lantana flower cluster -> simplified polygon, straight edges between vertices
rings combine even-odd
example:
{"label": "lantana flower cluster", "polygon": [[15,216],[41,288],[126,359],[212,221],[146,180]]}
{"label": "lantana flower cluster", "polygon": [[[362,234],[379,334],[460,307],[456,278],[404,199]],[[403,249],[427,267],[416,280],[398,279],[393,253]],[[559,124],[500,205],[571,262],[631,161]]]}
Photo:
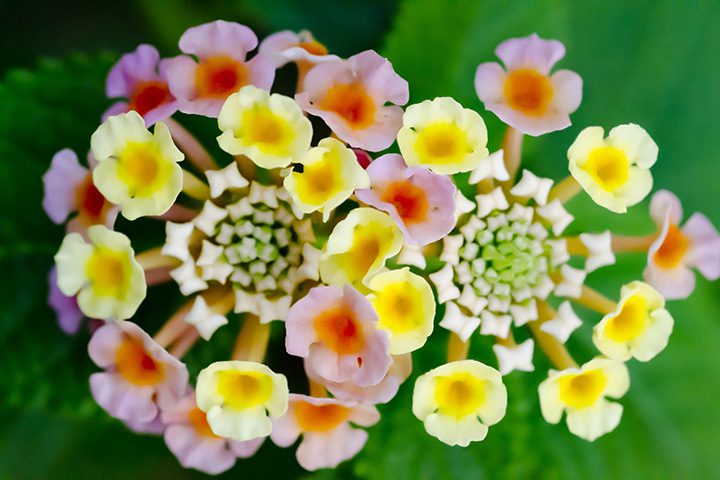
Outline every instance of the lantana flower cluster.
{"label": "lantana flower cluster", "polygon": [[[482,115],[445,96],[409,104],[410,88],[388,60],[371,49],[345,59],[331,53],[308,32],[281,31],[260,42],[247,26],[218,20],[188,29],[179,40],[180,55],[165,59],[149,44],[123,55],[107,76],[107,95],[114,100],[91,138],[85,167],[69,149],[58,152],[44,178],[44,207],[51,221],[67,226],[50,275],[50,301],[64,330],[73,334],[87,318],[94,321],[88,352],[100,371],[90,377],[91,393],[100,407],[135,431],[161,435],[182,466],[216,474],[256,452],[267,437],[280,447],[296,446],[297,462],[307,470],[333,467],[357,454],[368,440],[368,428],[381,420],[377,405],[390,402],[411,374],[415,381],[411,409],[428,433],[450,446],[482,441],[504,416],[509,399],[503,378],[515,371],[532,371],[543,353],[555,367],[537,387],[543,417],[552,424],[565,416],[569,432],[590,441],[615,429],[622,417],[621,398],[631,386],[626,361],[649,362],[667,346],[674,322],[664,302],[689,296],[695,286],[694,268],[711,281],[720,277],[720,236],[705,216],[696,212],[682,225],[682,207],[675,195],[662,189],[651,196],[650,214],[658,229],[640,237],[621,236],[606,230],[566,235],[574,218],[565,205],[583,191],[600,207],[621,214],[648,197],[653,187],[651,168],[658,158],[658,146],[643,128],[630,122],[605,131],[596,125],[583,128],[567,151],[568,177],[557,182],[521,168],[522,139],[568,128],[582,98],[582,78],[574,71],[553,69],[566,53],[562,43],[532,35],[505,41],[495,50],[502,63],[480,63],[474,81],[479,100],[507,125],[501,151],[488,151],[488,133]],[[617,253],[630,251],[648,255],[644,278],[620,287],[616,299],[607,298],[584,283],[592,272],[615,262]],[[577,304],[603,314],[592,330],[596,356],[578,364],[565,345],[583,321],[573,310]],[[154,286],[175,283],[179,308],[156,333],[136,313],[143,302],[172,302],[153,293]],[[132,222],[163,222],[165,242],[137,253],[136,240],[113,228],[118,214]],[[446,361],[435,357],[436,368],[413,375],[412,356],[432,335],[449,336]],[[181,123],[186,114],[202,117],[217,127],[217,145],[225,154],[216,158]],[[283,361],[265,364],[268,345],[285,347],[271,357],[304,364],[307,388],[290,392]],[[191,377],[183,358],[191,348],[210,348],[216,360]],[[212,349],[216,330],[241,325],[232,354]],[[494,355],[468,359],[469,345],[478,335],[492,338]],[[274,80],[279,67],[283,74],[298,75],[295,91],[277,91]]]}

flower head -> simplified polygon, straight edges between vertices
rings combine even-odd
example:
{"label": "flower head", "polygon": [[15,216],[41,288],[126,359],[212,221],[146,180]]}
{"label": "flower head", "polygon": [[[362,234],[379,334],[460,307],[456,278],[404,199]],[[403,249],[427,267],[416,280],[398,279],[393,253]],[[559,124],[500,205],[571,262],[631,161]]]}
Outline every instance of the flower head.
{"label": "flower head", "polygon": [[361,386],[377,385],[386,376],[392,360],[388,352],[388,335],[383,331],[378,329],[378,317],[369,301],[353,287],[347,285],[343,287],[329,286],[314,287],[310,292],[291,307],[286,318],[286,350],[292,355],[307,358],[311,368],[322,378],[337,383],[351,381]]}
{"label": "flower head", "polygon": [[238,441],[246,441],[268,436],[272,427],[270,417],[276,418],[284,414],[287,408],[288,396],[287,380],[284,375],[276,374],[265,365],[253,362],[241,361],[223,361],[213,363],[201,371],[198,377],[196,392],[197,405],[207,416],[207,421],[212,431],[216,435]]}
{"label": "flower head", "polygon": [[582,80],[577,73],[567,70],[559,70],[551,75],[550,72],[556,62],[565,56],[565,46],[559,41],[542,39],[536,33],[526,37],[509,39],[498,46],[495,53],[503,62],[505,68],[497,63],[483,63],[478,66],[475,77],[475,88],[479,98],[484,103],[486,108],[494,113],[505,123],[525,134],[536,136],[568,127],[571,123],[569,115],[579,108],[582,96]]}
{"label": "flower head", "polygon": [[426,245],[442,238],[448,234],[455,225],[453,214],[455,209],[454,198],[457,190],[451,179],[445,176],[435,174],[422,167],[407,167],[401,156],[396,154],[387,154],[376,159],[366,168],[370,178],[370,188],[356,192],[358,199],[389,214],[403,232],[408,242],[413,244]]}
{"label": "flower head", "polygon": [[425,166],[436,173],[448,175],[473,170],[488,155],[487,142],[487,130],[483,119],[473,110],[463,108],[457,101],[448,97],[439,97],[432,100],[426,100],[408,107],[403,116],[402,127],[398,133],[397,141],[404,160],[410,166]]}
{"label": "flower head", "polygon": [[284,179],[284,186],[290,194],[298,208],[305,213],[310,213],[314,211],[322,211],[324,222],[328,219],[332,211],[350,197],[355,189],[366,188],[371,184],[367,172],[359,165],[355,153],[341,142],[332,138],[325,138],[319,142],[318,146],[312,148],[303,155],[298,161],[303,167],[302,172],[293,171]]}
{"label": "flower head", "polygon": [[279,94],[271,94],[267,91],[251,86],[246,86],[236,93],[230,95],[223,105],[218,118],[218,124],[223,133],[218,139],[221,148],[232,155],[245,155],[260,167],[267,168],[287,167],[292,161],[298,161],[301,155],[308,150],[312,136],[312,128],[309,120],[305,118],[300,108],[293,99]]}
{"label": "flower head", "polygon": [[488,431],[488,426],[496,424],[504,417],[507,403],[507,392],[500,373],[496,370],[475,360],[462,360],[440,366],[420,376],[415,383],[412,409],[415,416],[423,422],[427,432],[441,441],[449,445],[467,446],[471,442],[484,440]]}
{"label": "flower head", "polygon": [[695,276],[689,267],[697,268],[701,274],[710,280],[715,280],[720,277],[720,235],[717,230],[703,214],[695,212],[681,228],[680,224],[683,215],[682,206],[676,196],[668,191],[662,190],[655,193],[651,199],[650,212],[651,216],[658,226],[660,233],[649,249],[647,267],[644,272],[644,279],[667,299],[687,298],[695,287]]}
{"label": "flower head", "polygon": [[159,53],[155,47],[143,43],[135,51],[125,54],[112,68],[107,76],[106,91],[108,98],[121,98],[124,99],[114,104],[103,114],[103,118],[131,111],[135,111],[143,117],[148,127],[156,122],[170,117],[177,109],[177,102],[169,90],[167,74],[168,59],[160,59]]}
{"label": "flower head", "polygon": [[167,352],[136,324],[125,321],[106,324],[98,329],[91,338],[88,347],[89,354],[94,363],[105,370],[90,376],[90,385],[93,396],[98,404],[114,417],[137,424],[150,423],[158,416],[160,406],[171,404],[185,394],[188,380],[188,371],[182,363]]}
{"label": "flower head", "polygon": [[271,34],[263,40],[259,47],[259,53],[272,57],[275,61],[276,67],[281,67],[288,63],[293,62],[300,64],[305,63],[310,65],[332,61],[341,60],[337,56],[328,54],[328,49],[321,43],[317,41],[309,31],[305,30],[296,33],[292,31],[286,30]]}
{"label": "flower head", "polygon": [[311,471],[323,468],[333,468],[343,461],[352,458],[361,450],[367,441],[368,435],[364,430],[352,428],[350,423],[367,427],[377,423],[381,416],[375,407],[328,398],[317,398],[291,393],[287,413],[274,421],[271,438],[278,446],[287,447],[293,444],[300,435],[304,436],[297,449],[296,456],[299,464],[304,468]]}
{"label": "flower head", "polygon": [[654,357],[666,346],[674,324],[672,317],[664,307],[665,302],[662,296],[650,286],[641,282],[632,282],[622,288],[620,301],[616,310],[604,317],[594,328],[593,342],[600,352],[609,358],[616,360],[625,361],[633,357],[641,361],[648,361]]}
{"label": "flower head", "polygon": [[167,71],[170,91],[178,100],[178,107],[182,112],[213,117],[217,117],[225,100],[246,85],[252,85],[267,90],[271,88],[275,74],[275,63],[271,57],[261,54],[255,55],[250,61],[246,59],[248,53],[256,47],[258,42],[256,35],[246,26],[236,23],[219,20],[190,28],[181,36],[179,43],[180,50],[186,54],[168,60]]}
{"label": "flower head", "polygon": [[570,432],[588,441],[592,441],[616,428],[621,419],[623,408],[620,404],[608,401],[606,397],[620,398],[627,392],[630,382],[627,367],[621,362],[603,358],[595,358],[579,368],[570,368],[560,371],[551,370],[549,377],[540,384],[539,389],[540,404],[543,416],[547,422],[558,424],[564,410],[567,414],[567,424]]}
{"label": "flower head", "polygon": [[602,127],[588,127],[581,132],[568,150],[569,168],[573,177],[597,204],[617,213],[625,213],[628,207],[636,204],[643,200],[651,190],[653,182],[649,169],[657,161],[658,147],[644,129],[634,124],[625,124],[613,128],[605,139]]}
{"label": "flower head", "polygon": [[142,117],[132,110],[128,113],[110,117],[94,132],[91,138],[91,146],[93,154],[98,163],[93,172],[93,182],[102,195],[110,201],[120,206],[123,216],[130,220],[147,215],[159,215],[165,213],[172,205],[182,189],[183,181],[182,169],[177,163],[183,160],[184,156],[175,145],[165,124],[161,122],[156,123],[152,134],[146,129]]}
{"label": "flower head", "polygon": [[396,73],[389,61],[372,50],[367,50],[344,60],[339,59],[318,64],[306,74],[302,91],[296,95],[296,99],[303,109],[313,115],[321,117],[339,138],[352,146],[372,151],[384,150],[392,144],[401,125],[402,109],[399,105],[404,105],[409,99],[408,83]]}
{"label": "flower head", "polygon": [[136,261],[128,237],[98,224],[88,229],[89,244],[79,233],[69,233],[64,239],[55,259],[57,270],[57,283],[60,290],[65,296],[73,296],[77,294],[77,303],[83,314],[92,318],[125,320],[133,315],[146,295],[146,284],[143,270]]}

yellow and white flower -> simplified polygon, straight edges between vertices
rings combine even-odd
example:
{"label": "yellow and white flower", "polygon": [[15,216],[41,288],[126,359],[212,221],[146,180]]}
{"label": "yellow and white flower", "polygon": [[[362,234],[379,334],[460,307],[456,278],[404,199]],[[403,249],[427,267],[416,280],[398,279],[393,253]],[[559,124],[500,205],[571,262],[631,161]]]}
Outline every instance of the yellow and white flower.
{"label": "yellow and white flower", "polygon": [[207,422],[215,435],[239,441],[244,441],[268,436],[271,432],[272,424],[269,417],[277,418],[283,415],[287,409],[289,392],[285,376],[275,373],[263,364],[245,361],[224,361],[213,363],[201,371],[198,377],[196,392],[197,405],[207,416]]}
{"label": "yellow and white flower", "polygon": [[616,360],[625,361],[633,357],[640,361],[648,361],[654,357],[666,347],[674,324],[673,318],[664,307],[665,301],[663,297],[648,284],[637,281],[624,286],[621,291],[621,299],[616,310],[603,318],[594,328],[593,341],[595,345],[605,356]]}
{"label": "yellow and white flower", "polygon": [[567,415],[566,422],[571,433],[588,441],[592,441],[616,428],[620,421],[623,410],[622,404],[608,401],[606,397],[620,398],[629,390],[630,380],[628,370],[624,363],[606,358],[595,358],[579,368],[570,368],[560,371],[551,370],[548,378],[539,385],[540,404],[543,417],[550,423],[557,424],[561,419],[564,410]]}
{"label": "yellow and white flower", "polygon": [[489,425],[497,424],[504,416],[507,404],[507,393],[500,374],[497,370],[474,360],[463,360],[446,364],[429,371],[418,378],[415,385],[412,410],[415,416],[423,422],[427,432],[448,445],[468,446],[470,442],[483,440],[487,434]]}
{"label": "yellow and white flower", "polygon": [[57,284],[62,293],[67,296],[77,295],[78,305],[83,314],[90,318],[122,320],[130,318],[134,314],[146,295],[146,284],[143,268],[136,262],[129,238],[102,225],[88,227],[87,234],[90,241],[88,244],[78,232],[66,235],[55,258],[57,269]]}
{"label": "yellow and white flower", "polygon": [[93,172],[93,182],[102,195],[109,201],[120,206],[123,216],[130,220],[143,216],[164,214],[173,204],[183,187],[183,172],[178,163],[184,159],[184,155],[175,145],[167,127],[163,122],[156,123],[152,135],[146,128],[143,118],[134,110],[120,115],[109,117],[94,133],[91,138],[91,147],[94,157],[98,163]]}
{"label": "yellow and white flower", "polygon": [[318,146],[310,149],[300,158],[299,163],[303,165],[303,172],[293,171],[285,178],[284,183],[285,189],[289,192],[300,211],[304,213],[310,213],[318,210],[322,212],[324,221],[328,219],[331,212],[351,195],[355,189],[368,188],[370,184],[369,176],[357,161],[355,153],[341,142],[332,138],[325,138],[319,142]]}
{"label": "yellow and white flower", "polygon": [[653,180],[649,169],[657,161],[658,149],[656,144],[644,129],[634,124],[625,124],[613,128],[605,139],[602,127],[588,127],[581,132],[568,150],[569,168],[573,177],[597,204],[617,213],[626,213],[627,207],[637,204],[645,198],[652,188]]}
{"label": "yellow and white flower", "polygon": [[219,128],[224,132],[217,138],[221,148],[232,155],[245,155],[257,165],[264,168],[286,168],[292,161],[296,161],[309,149],[312,136],[312,126],[296,102],[291,98],[278,94],[271,94],[265,90],[249,85],[228,97],[221,110],[218,119]]}
{"label": "yellow and white flower", "polygon": [[432,100],[428,100],[409,106],[403,116],[403,126],[399,131],[397,140],[403,157],[409,166],[424,166],[436,173],[447,175],[474,170],[489,153],[487,146],[487,129],[481,116],[473,110],[466,109],[452,98],[446,97],[439,97]]}
{"label": "yellow and white flower", "polygon": [[433,331],[435,311],[435,302],[431,287],[423,278],[413,273],[407,267],[398,270],[394,270],[377,274],[368,283],[368,287],[372,292],[368,297],[379,317],[378,328],[387,332],[390,340],[389,347],[390,354],[397,355],[411,352],[422,347]]}

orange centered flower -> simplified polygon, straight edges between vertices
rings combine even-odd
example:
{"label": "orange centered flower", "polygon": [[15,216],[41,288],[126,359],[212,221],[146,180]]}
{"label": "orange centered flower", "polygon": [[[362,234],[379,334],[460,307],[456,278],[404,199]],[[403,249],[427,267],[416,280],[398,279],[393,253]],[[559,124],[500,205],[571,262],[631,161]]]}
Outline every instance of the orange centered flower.
{"label": "orange centered flower", "polygon": [[85,218],[88,224],[100,223],[99,221],[104,212],[105,208],[108,204],[103,196],[98,190],[93,183],[91,174],[88,174],[81,184],[77,188],[75,193],[76,197],[76,202],[79,214]]}
{"label": "orange centered flower", "polygon": [[195,429],[197,433],[203,436],[214,438],[220,438],[212,432],[212,430],[208,424],[206,414],[195,405],[188,413],[188,417],[189,421]]}
{"label": "orange centered flower", "polygon": [[121,343],[116,352],[115,359],[116,367],[119,374],[128,382],[137,386],[149,386],[158,384],[163,379],[164,373],[163,365],[155,360],[152,356],[148,354],[140,342],[131,338],[126,337]]}
{"label": "orange centered flower", "polygon": [[686,253],[689,247],[689,240],[676,225],[671,224],[663,241],[659,249],[654,253],[654,260],[656,264],[662,268],[671,269],[679,265]]}
{"label": "orange centered flower", "polygon": [[513,109],[518,110],[528,115],[543,115],[547,110],[553,97],[553,88],[548,77],[532,69],[519,69],[509,73],[504,83],[504,94],[507,102]]}
{"label": "orange centered flower", "polygon": [[129,106],[129,110],[134,110],[142,116],[161,105],[171,100],[171,96],[167,84],[161,81],[149,81],[139,83],[133,92]]}
{"label": "orange centered flower", "polygon": [[358,353],[364,345],[364,334],[361,326],[355,318],[353,313],[347,307],[338,307],[333,309],[322,312],[314,321],[314,327],[319,339],[333,351],[340,354],[351,354]]}
{"label": "orange centered flower", "polygon": [[424,221],[427,215],[428,209],[428,203],[425,191],[408,181],[391,183],[382,195],[382,200],[393,205],[396,209],[403,222],[407,224],[418,223]]}
{"label": "orange centered flower", "polygon": [[217,56],[205,59],[200,62],[196,71],[196,86],[199,97],[205,97],[224,98],[237,91],[248,82],[248,73],[244,64],[232,58],[225,56]]}
{"label": "orange centered flower", "polygon": [[319,56],[328,55],[328,49],[322,44],[314,40],[311,41],[303,42],[297,44],[297,46],[305,50],[309,53],[313,55]]}
{"label": "orange centered flower", "polygon": [[306,432],[327,432],[333,430],[342,423],[346,421],[350,413],[350,409],[344,406],[335,404],[315,405],[305,402],[299,402],[295,407],[295,414],[296,420],[301,429]]}
{"label": "orange centered flower", "polygon": [[329,89],[320,104],[320,109],[331,111],[336,113],[349,123],[352,128],[357,129],[362,129],[367,127],[374,123],[376,108],[375,104],[362,85],[355,83],[349,84],[341,84],[335,85]]}

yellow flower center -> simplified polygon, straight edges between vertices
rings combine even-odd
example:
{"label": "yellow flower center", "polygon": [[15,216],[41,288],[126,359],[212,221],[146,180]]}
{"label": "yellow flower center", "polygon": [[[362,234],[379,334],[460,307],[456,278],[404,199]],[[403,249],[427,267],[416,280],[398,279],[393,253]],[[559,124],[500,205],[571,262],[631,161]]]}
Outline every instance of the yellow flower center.
{"label": "yellow flower center", "polygon": [[660,267],[666,269],[672,269],[679,265],[687,252],[689,245],[689,240],[676,225],[671,224],[663,241],[660,247],[655,253],[653,258],[655,263]]}
{"label": "yellow flower center", "polygon": [[547,110],[554,95],[553,87],[548,77],[532,69],[519,69],[508,74],[504,83],[504,94],[506,101],[510,107],[523,113],[528,115],[539,116],[544,114]]}
{"label": "yellow flower center", "polygon": [[626,299],[623,303],[619,314],[609,320],[605,330],[608,337],[613,340],[619,342],[624,342],[632,340],[638,337],[642,332],[646,324],[648,313],[648,309],[647,304],[644,298],[636,294]]}
{"label": "yellow flower center", "polygon": [[334,429],[347,420],[350,414],[350,409],[344,406],[335,404],[315,405],[305,402],[300,402],[296,404],[294,413],[296,420],[302,431],[307,432],[327,432]]}
{"label": "yellow flower center", "polygon": [[295,134],[293,129],[288,120],[273,112],[268,107],[260,106],[243,111],[242,118],[243,131],[236,133],[238,137],[245,136],[247,144],[256,146],[263,152],[268,154],[283,155],[287,153],[287,147],[295,139]]}
{"label": "yellow flower center", "polygon": [[312,205],[322,205],[329,199],[338,193],[342,186],[339,169],[341,168],[336,153],[331,151],[325,154],[323,160],[304,166],[302,174],[296,174],[296,188],[297,194],[302,202]]}
{"label": "yellow flower center", "polygon": [[468,373],[456,373],[451,375],[436,378],[435,397],[440,413],[453,416],[457,418],[461,418],[474,413],[485,403],[486,397],[484,380],[479,379]]}
{"label": "yellow flower center", "polygon": [[227,56],[214,56],[203,60],[199,63],[195,73],[196,88],[199,97],[224,98],[235,92],[248,83],[248,74],[247,69],[243,63]]}
{"label": "yellow flower center", "polygon": [[351,282],[358,281],[365,277],[365,276],[384,250],[382,234],[383,230],[374,230],[378,227],[372,224],[356,226],[353,242],[349,250],[339,256],[338,261],[343,269],[350,278]]}
{"label": "yellow flower center", "polygon": [[560,379],[560,398],[563,403],[570,407],[577,408],[584,408],[593,405],[603,393],[607,383],[607,377],[600,369],[586,371],[579,374],[565,376]]}
{"label": "yellow flower center", "polygon": [[422,309],[422,299],[410,282],[398,282],[397,283],[384,286],[376,295],[372,302],[379,317],[379,326],[387,329],[394,333],[404,333],[415,329],[421,325],[423,320]]}
{"label": "yellow flower center", "polygon": [[100,296],[112,296],[118,298],[122,298],[125,294],[126,278],[127,254],[123,252],[119,252],[103,248],[96,248],[89,259],[86,268],[86,273],[96,294]]}
{"label": "yellow flower center", "polygon": [[605,146],[596,148],[591,152],[586,163],[582,168],[590,174],[595,181],[604,191],[613,192],[622,186],[627,182],[629,174],[629,162],[624,152],[616,147]]}
{"label": "yellow flower center", "polygon": [[344,119],[354,129],[364,129],[371,125],[375,122],[375,114],[377,109],[373,100],[366,91],[363,85],[356,83],[338,84],[330,87],[320,103],[320,109],[334,112]]}
{"label": "yellow flower center", "polygon": [[333,351],[340,354],[355,354],[361,351],[364,345],[364,333],[361,326],[356,319],[353,312],[343,306],[323,311],[319,316],[314,319],[314,329],[319,339],[322,343]]}
{"label": "yellow flower center", "polygon": [[445,164],[460,163],[463,159],[471,150],[468,144],[466,133],[455,124],[447,122],[438,122],[425,126],[419,131],[416,143],[416,149],[421,163],[426,164]]}
{"label": "yellow flower center", "polygon": [[405,224],[413,224],[421,222],[426,219],[429,208],[426,192],[420,188],[408,181],[401,181],[390,184],[382,195],[382,200],[391,204],[395,207],[399,215]]}
{"label": "yellow flower center", "polygon": [[152,142],[129,142],[119,157],[118,162],[118,176],[129,188],[131,197],[138,195],[142,196],[151,194],[161,186],[166,175],[162,165],[164,161],[157,145]]}
{"label": "yellow flower center", "polygon": [[127,336],[121,342],[115,353],[115,362],[117,371],[127,382],[137,386],[148,386],[155,385],[162,381],[164,377],[164,365],[160,362],[158,362],[146,351],[141,342]]}
{"label": "yellow flower center", "polygon": [[267,375],[262,373],[254,372],[222,371],[217,373],[218,377],[217,390],[218,394],[224,399],[225,404],[234,409],[243,409],[250,408],[262,405],[269,399],[272,393],[272,379]]}

